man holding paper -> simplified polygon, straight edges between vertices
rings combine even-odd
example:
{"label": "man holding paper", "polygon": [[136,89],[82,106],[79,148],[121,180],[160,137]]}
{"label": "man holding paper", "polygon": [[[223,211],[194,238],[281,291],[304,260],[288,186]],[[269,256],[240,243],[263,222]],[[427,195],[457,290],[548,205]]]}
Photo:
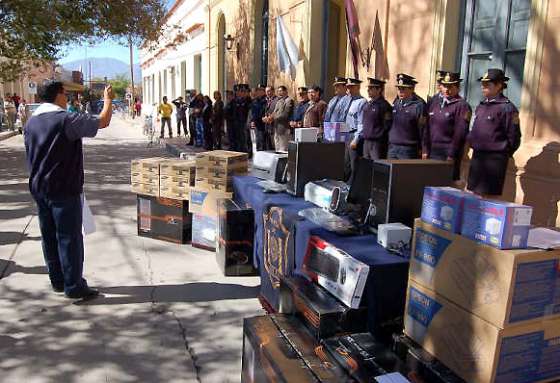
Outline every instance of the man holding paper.
{"label": "man holding paper", "polygon": [[39,95],[43,102],[27,123],[25,141],[28,169],[30,174],[29,183],[30,191],[37,204],[42,241],[43,252],[53,290],[57,292],[64,292],[67,297],[72,299],[89,298],[98,295],[98,291],[89,287],[82,275],[83,271],[84,251],[82,232],[82,198],[84,178],[82,143],[82,137],[94,137],[99,130],[108,126],[112,116],[112,88],[108,85],[104,91],[104,106],[99,116],[66,112],[66,106],[68,99],[64,84],[59,81],[49,81],[39,88]]}

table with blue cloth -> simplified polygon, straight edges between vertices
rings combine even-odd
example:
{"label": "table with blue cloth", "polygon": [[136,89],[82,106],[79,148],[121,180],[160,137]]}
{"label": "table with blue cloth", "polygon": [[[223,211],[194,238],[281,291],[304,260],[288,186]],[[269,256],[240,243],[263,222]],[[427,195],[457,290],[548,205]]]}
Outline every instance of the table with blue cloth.
{"label": "table with blue cloth", "polygon": [[[299,198],[283,193],[266,193],[256,184],[260,179],[248,176],[235,176],[233,180],[235,200],[249,206],[255,210],[255,228],[254,261],[260,267],[261,283],[261,294],[275,311],[279,309],[279,291],[274,277],[265,270],[264,263],[265,217],[273,207],[282,217],[282,223],[289,235],[286,241],[288,267],[281,271],[285,277],[301,271],[310,236],[317,236],[368,265],[370,269],[362,300],[362,304],[368,307],[368,327],[373,334],[382,332],[384,326],[403,314],[405,302],[408,273],[408,259],[389,252],[377,243],[376,236],[372,234],[352,236],[341,236],[329,231],[298,215],[299,210],[316,206]],[[279,236],[284,235],[279,231]]]}

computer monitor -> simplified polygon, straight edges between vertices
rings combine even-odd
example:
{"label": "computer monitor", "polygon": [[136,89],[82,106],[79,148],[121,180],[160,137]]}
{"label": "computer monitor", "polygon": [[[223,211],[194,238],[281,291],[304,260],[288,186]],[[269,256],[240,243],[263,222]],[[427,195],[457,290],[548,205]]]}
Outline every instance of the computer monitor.
{"label": "computer monitor", "polygon": [[364,223],[372,195],[374,162],[375,161],[363,158],[359,158],[356,162],[354,172],[354,178],[353,182],[350,186],[349,193],[347,199],[347,203],[354,205],[357,210],[357,216],[355,220],[359,221],[358,223]]}

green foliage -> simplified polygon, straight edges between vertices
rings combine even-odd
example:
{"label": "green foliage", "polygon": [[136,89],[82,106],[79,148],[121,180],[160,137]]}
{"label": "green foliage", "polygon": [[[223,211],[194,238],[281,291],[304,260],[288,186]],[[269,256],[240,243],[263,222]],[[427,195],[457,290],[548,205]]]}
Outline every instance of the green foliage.
{"label": "green foliage", "polygon": [[126,90],[129,85],[130,85],[130,81],[125,74],[120,74],[115,77],[115,79],[109,80],[108,81],[109,84],[112,85],[113,91],[117,99],[124,99],[126,94]]}
{"label": "green foliage", "polygon": [[11,80],[16,78],[29,68],[30,63],[38,63],[45,60],[52,61],[56,59],[62,46],[74,43],[78,44],[88,41],[93,42],[110,38],[127,44],[129,37],[136,45],[142,41],[156,41],[161,34],[161,25],[165,12],[163,0],[104,0],[100,1],[82,0],[0,0],[0,80]]}

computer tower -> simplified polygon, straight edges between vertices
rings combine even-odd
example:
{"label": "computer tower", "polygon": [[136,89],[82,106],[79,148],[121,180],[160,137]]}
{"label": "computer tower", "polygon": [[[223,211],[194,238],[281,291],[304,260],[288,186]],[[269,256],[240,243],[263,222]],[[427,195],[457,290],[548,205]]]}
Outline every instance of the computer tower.
{"label": "computer tower", "polygon": [[425,186],[450,186],[453,181],[453,163],[445,161],[425,160],[379,160],[374,162],[373,167],[372,192],[371,196],[373,204],[370,214],[368,223],[377,229],[378,224],[400,222],[412,228],[414,219],[420,216],[421,212],[423,194]]}
{"label": "computer tower", "polygon": [[287,188],[288,193],[301,197],[304,193],[305,185],[309,182],[323,179],[340,180],[344,180],[345,144],[341,142],[325,143],[301,142],[290,142],[288,148]]}

